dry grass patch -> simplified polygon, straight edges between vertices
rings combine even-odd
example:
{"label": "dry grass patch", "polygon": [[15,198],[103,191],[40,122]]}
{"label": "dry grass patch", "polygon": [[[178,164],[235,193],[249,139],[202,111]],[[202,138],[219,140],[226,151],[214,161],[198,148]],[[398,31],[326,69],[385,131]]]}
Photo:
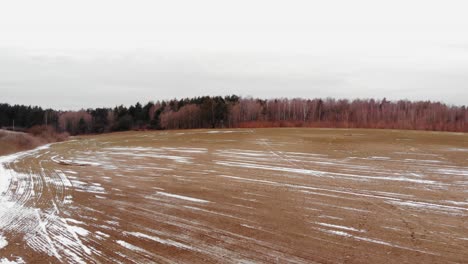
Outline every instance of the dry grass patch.
{"label": "dry grass patch", "polygon": [[35,126],[28,130],[28,133],[8,131],[9,130],[0,130],[0,155],[4,155],[26,150],[32,149],[41,145],[53,142],[64,141],[69,135],[65,133],[56,133],[52,127],[44,126]]}

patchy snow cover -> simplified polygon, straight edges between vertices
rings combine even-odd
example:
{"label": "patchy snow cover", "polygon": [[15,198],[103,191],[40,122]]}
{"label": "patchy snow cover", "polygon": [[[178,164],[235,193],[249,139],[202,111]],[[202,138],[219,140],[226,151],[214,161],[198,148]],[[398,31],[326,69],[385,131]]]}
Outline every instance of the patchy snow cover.
{"label": "patchy snow cover", "polygon": [[343,231],[330,230],[324,229],[319,229],[320,231],[331,234],[350,238],[357,240],[366,241],[366,242],[378,244],[391,247],[413,251],[424,253],[428,254],[435,255],[434,253],[413,248],[402,246],[384,241],[380,240],[374,239],[358,236],[353,235]]}
{"label": "patchy snow cover", "polygon": [[[0,188],[5,190],[0,196],[0,230],[17,232],[23,224],[25,246],[37,252],[51,256],[64,263],[92,263],[101,258],[113,263],[124,259],[143,264],[162,256],[161,262],[178,262],[178,258],[168,254],[180,249],[194,251],[185,253],[227,262],[244,262],[244,258],[258,257],[279,262],[309,263],[289,253],[280,243],[257,236],[259,232],[271,232],[274,236],[283,235],[267,223],[258,220],[256,216],[262,214],[263,205],[277,199],[292,201],[288,204],[281,204],[281,209],[290,216],[305,219],[310,236],[332,245],[339,235],[340,244],[356,243],[360,245],[370,243],[430,254],[446,253],[442,250],[419,245],[408,240],[394,240],[387,234],[411,236],[401,221],[391,222],[381,226],[363,225],[358,221],[349,222],[349,214],[369,215],[371,223],[374,210],[395,210],[416,218],[422,210],[429,214],[449,213],[466,216],[468,201],[462,196],[446,196],[446,200],[430,199],[412,191],[436,192],[442,188],[462,188],[468,185],[466,167],[452,164],[441,155],[441,162],[426,160],[364,156],[377,161],[348,158],[353,152],[334,159],[333,154],[321,154],[280,151],[265,139],[264,150],[241,149],[235,144],[236,149],[197,148],[169,146],[153,148],[137,147],[100,148],[96,152],[91,145],[70,150],[65,159],[100,163],[99,167],[85,167],[65,170],[50,159],[56,149],[46,152],[33,152],[31,157],[23,156],[28,160],[33,158],[47,165],[30,169],[22,167],[23,157],[4,159],[0,156],[0,177]],[[468,239],[461,233],[455,233],[461,226],[451,223],[446,227],[427,234],[427,240],[420,239],[421,245],[437,236],[444,237],[455,246]],[[203,199],[179,194],[192,195],[191,191],[183,192],[189,184],[204,192]],[[218,185],[226,187],[242,186],[233,194]],[[360,180],[359,184],[336,184],[338,180],[351,181]],[[14,263],[14,256],[0,259],[0,263]],[[274,190],[286,191],[289,196],[277,197]],[[125,225],[127,216],[136,218],[132,225]],[[210,234],[209,243],[199,238],[201,234]],[[139,247],[130,243],[136,239],[146,242]],[[157,228],[145,226],[147,220],[158,224]],[[102,214],[101,208],[112,204],[112,209]],[[37,209],[31,201],[45,202]],[[216,200],[226,191],[226,199]],[[235,251],[231,249],[240,244],[244,246]],[[93,214],[78,214],[89,209]],[[392,165],[403,162],[404,168]],[[136,200],[145,202],[140,204],[131,203]],[[168,245],[168,250],[157,249]],[[407,182],[404,186],[395,181]],[[410,226],[416,222],[407,221]],[[214,217],[218,222],[211,222]]]}
{"label": "patchy snow cover", "polygon": [[[16,171],[14,167],[17,161],[31,157],[35,159],[50,145],[46,145],[36,149],[11,155],[0,157],[0,230],[13,233],[24,234],[24,243],[33,250],[55,257],[62,262],[85,263],[91,253],[91,249],[84,245],[80,237],[85,237],[89,233],[85,228],[69,225],[68,222],[76,224],[80,222],[69,218],[60,217],[61,207],[72,202],[70,195],[65,195],[72,186],[66,175],[60,171],[45,172],[44,168],[36,174],[32,170],[26,173]],[[34,184],[39,184],[47,189],[52,188],[59,190],[51,200],[44,198],[48,205],[43,208],[35,208],[28,200],[37,198],[39,203],[45,188],[35,189]],[[0,261],[7,263],[22,263],[22,258],[11,261],[5,258]]]}
{"label": "patchy snow cover", "polygon": [[106,148],[105,150],[110,150],[109,155],[122,156],[126,156],[134,158],[145,158],[166,159],[171,160],[178,163],[182,163],[191,164],[193,158],[189,156],[169,155],[168,152],[175,152],[178,154],[194,154],[205,153],[200,149],[178,149],[177,151],[173,149],[155,148],[131,147],[114,147],[110,148]]}
{"label": "patchy snow cover", "polygon": [[6,258],[1,258],[0,260],[0,264],[23,264],[27,263],[20,257],[17,257],[13,260],[10,260]]}
{"label": "patchy snow cover", "polygon": [[462,212],[468,212],[468,208],[461,207],[457,206],[452,206],[437,204],[425,202],[409,201],[388,201],[388,203],[390,203],[403,206],[412,207],[418,209],[425,209],[437,211],[445,213],[456,213],[464,215],[468,215],[467,214]]}
{"label": "patchy snow cover", "polygon": [[4,193],[8,188],[10,182],[11,176],[10,172],[5,168],[5,164],[12,162],[22,157],[24,157],[32,154],[38,151],[47,149],[51,145],[45,145],[38,148],[32,150],[21,152],[16,153],[4,156],[0,156],[0,195]]}
{"label": "patchy snow cover", "polygon": [[340,178],[354,180],[376,180],[397,181],[418,183],[427,184],[441,184],[432,180],[427,180],[417,179],[401,176],[376,176],[360,175],[348,173],[341,173],[318,170],[304,169],[300,168],[282,167],[249,162],[220,161],[216,161],[216,164],[231,167],[237,167],[251,169],[258,169],[292,173],[303,174],[318,177],[336,178]]}

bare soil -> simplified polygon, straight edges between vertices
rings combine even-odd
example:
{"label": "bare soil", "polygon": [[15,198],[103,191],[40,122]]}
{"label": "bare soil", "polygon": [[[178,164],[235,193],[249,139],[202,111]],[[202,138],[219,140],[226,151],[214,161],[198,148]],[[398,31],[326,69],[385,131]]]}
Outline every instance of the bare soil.
{"label": "bare soil", "polygon": [[0,159],[0,177],[7,177],[10,181],[0,197],[0,238],[7,240],[7,245],[0,248],[0,259],[33,263],[173,263],[467,263],[468,256],[468,134],[412,131],[348,129],[286,129],[191,130],[156,132],[127,132],[79,138]]}

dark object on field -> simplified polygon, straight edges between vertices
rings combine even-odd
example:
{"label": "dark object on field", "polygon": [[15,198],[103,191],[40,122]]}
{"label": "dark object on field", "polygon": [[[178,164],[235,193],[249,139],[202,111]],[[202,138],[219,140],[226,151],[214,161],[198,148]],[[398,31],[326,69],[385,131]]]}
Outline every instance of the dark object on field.
{"label": "dark object on field", "polygon": [[82,161],[64,160],[57,160],[53,159],[53,161],[61,165],[70,166],[94,166],[98,165],[98,164],[90,162]]}

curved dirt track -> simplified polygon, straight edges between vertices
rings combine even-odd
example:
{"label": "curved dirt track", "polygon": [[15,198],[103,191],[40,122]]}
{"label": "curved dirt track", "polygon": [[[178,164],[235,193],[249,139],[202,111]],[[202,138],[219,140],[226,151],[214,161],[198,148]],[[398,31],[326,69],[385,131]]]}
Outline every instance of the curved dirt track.
{"label": "curved dirt track", "polygon": [[256,130],[196,130],[161,132],[132,132],[86,137],[0,158],[0,260],[33,263],[252,263],[464,263],[468,258],[468,134],[378,130],[289,129],[260,129]]}

